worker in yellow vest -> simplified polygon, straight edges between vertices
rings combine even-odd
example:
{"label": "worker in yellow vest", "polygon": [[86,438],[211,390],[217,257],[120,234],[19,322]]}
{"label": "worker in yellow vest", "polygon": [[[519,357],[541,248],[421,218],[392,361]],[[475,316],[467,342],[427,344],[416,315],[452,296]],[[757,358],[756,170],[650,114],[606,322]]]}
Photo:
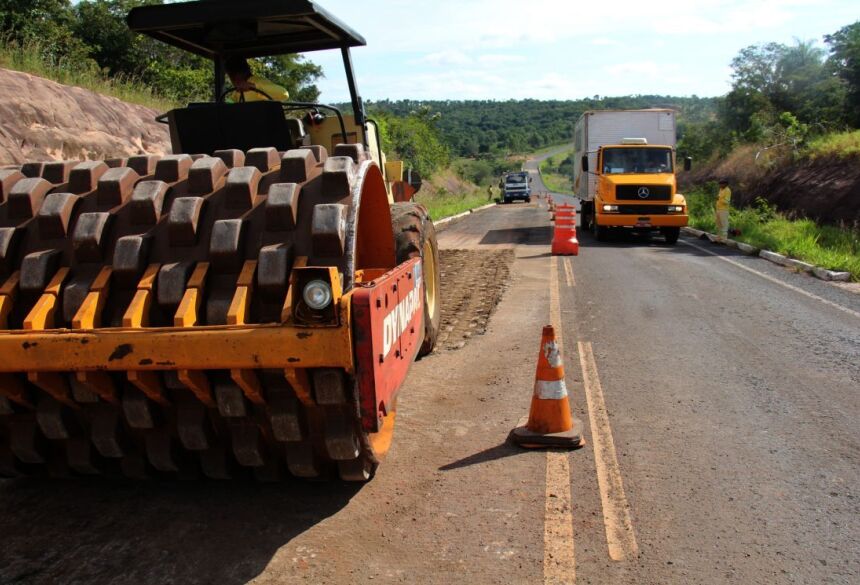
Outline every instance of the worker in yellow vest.
{"label": "worker in yellow vest", "polygon": [[729,227],[729,215],[731,207],[731,191],[728,185],[728,180],[724,178],[719,180],[719,188],[715,210],[715,217],[718,237],[723,240],[727,239]]}
{"label": "worker in yellow vest", "polygon": [[275,101],[287,101],[289,96],[285,88],[262,77],[253,75],[247,60],[235,57],[226,59],[225,66],[226,72],[235,90],[227,96],[228,100],[235,103],[242,102],[274,100]]}

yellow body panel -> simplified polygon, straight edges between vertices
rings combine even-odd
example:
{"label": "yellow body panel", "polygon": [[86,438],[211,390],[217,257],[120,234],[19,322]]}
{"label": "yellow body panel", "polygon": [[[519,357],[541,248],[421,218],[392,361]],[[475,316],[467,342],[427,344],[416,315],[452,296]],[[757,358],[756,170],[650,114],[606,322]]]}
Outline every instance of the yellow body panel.
{"label": "yellow body panel", "polygon": [[[353,116],[349,115],[343,115],[348,143],[361,143],[366,132],[369,153],[382,171],[390,204],[394,203],[394,199],[391,186],[393,182],[402,181],[404,165],[402,161],[388,161],[385,154],[381,150],[373,123],[368,124],[369,132],[357,125]],[[343,143],[343,137],[338,117],[329,115],[319,123],[307,126],[306,130],[310,136],[311,144],[324,146],[329,153],[333,152],[337,144]]]}
{"label": "yellow body panel", "polygon": [[[677,192],[676,177],[674,173],[643,173],[605,174],[599,173],[603,165],[603,151],[613,147],[608,146],[601,149],[598,158],[598,184],[594,202],[595,218],[599,226],[632,227],[641,222],[642,217],[648,217],[648,223],[655,227],[683,227],[688,225],[689,218],[687,212],[685,197]],[[651,202],[615,199],[616,187],[624,185],[644,185],[642,184],[670,186],[672,199]],[[604,204],[619,205],[631,204],[660,207],[668,205],[683,206],[684,212],[668,214],[650,214],[646,212],[634,214],[624,214],[603,212]],[[625,149],[669,149],[669,146],[624,144],[618,146]]]}
{"label": "yellow body panel", "polygon": [[602,226],[619,227],[635,227],[642,217],[648,217],[648,223],[654,227],[683,227],[688,225],[688,216],[685,214],[661,215],[651,215],[643,214],[639,215],[619,214],[598,214],[598,224]]}
{"label": "yellow body panel", "polygon": [[59,329],[39,331],[16,330],[0,332],[0,372],[68,372],[101,371],[198,370],[284,369],[330,367],[343,368],[351,374],[354,370],[350,313],[351,293],[341,297],[339,327],[301,327],[286,325],[206,326],[187,328],[109,328],[86,331]]}

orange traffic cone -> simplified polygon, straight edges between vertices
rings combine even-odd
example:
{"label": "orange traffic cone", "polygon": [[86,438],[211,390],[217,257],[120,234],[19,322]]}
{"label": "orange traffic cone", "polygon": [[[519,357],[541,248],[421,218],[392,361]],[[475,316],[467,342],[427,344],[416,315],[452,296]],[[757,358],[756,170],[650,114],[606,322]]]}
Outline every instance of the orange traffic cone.
{"label": "orange traffic cone", "polygon": [[576,233],[575,217],[571,217],[563,218],[559,217],[554,228],[551,246],[551,251],[552,255],[572,255],[577,256],[579,251],[579,244]]}
{"label": "orange traffic cone", "polygon": [[585,444],[582,435],[582,423],[571,415],[562,359],[552,326],[544,326],[533,394],[529,416],[521,420],[518,426],[510,432],[510,439],[515,443],[525,448],[558,447],[576,448]]}

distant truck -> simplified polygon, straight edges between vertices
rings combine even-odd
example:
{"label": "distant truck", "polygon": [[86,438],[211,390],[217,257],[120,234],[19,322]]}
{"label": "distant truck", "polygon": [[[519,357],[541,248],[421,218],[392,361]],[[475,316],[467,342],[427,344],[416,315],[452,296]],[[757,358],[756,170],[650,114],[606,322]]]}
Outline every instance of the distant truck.
{"label": "distant truck", "polygon": [[[675,111],[667,109],[647,109],[641,110],[587,111],[576,123],[574,133],[575,160],[581,161],[574,171],[573,183],[575,195],[581,200],[582,227],[590,227],[597,240],[605,240],[610,229],[623,228],[639,231],[659,230],[669,244],[676,243],[682,227],[689,223],[685,197],[677,192],[675,150],[676,136]],[[688,158],[684,162],[684,169],[689,170],[692,161]]]}
{"label": "distant truck", "polygon": [[530,202],[531,198],[531,191],[530,184],[532,180],[527,171],[507,173],[502,177],[499,185],[502,190],[502,199],[504,203],[509,203],[519,199]]}

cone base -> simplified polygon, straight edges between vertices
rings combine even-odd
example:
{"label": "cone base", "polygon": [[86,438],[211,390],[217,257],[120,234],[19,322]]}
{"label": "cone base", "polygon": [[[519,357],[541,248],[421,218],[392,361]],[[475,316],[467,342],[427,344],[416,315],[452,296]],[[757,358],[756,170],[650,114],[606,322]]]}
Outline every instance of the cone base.
{"label": "cone base", "polygon": [[570,430],[562,432],[545,434],[537,433],[529,430],[526,426],[529,417],[524,417],[519,422],[518,426],[511,431],[509,438],[512,442],[523,448],[562,448],[575,449],[585,445],[585,441],[582,435],[582,422],[576,418],[572,419],[572,426]]}

